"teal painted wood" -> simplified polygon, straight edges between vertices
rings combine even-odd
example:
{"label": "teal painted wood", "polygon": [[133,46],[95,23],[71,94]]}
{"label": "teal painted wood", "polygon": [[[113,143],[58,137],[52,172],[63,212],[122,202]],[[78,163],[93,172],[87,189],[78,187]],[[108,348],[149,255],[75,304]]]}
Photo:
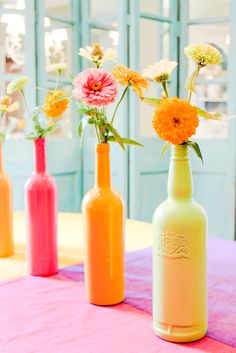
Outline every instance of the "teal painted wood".
{"label": "teal painted wood", "polygon": [[[178,19],[179,15],[179,5],[178,1],[174,0],[170,0],[170,15],[171,19],[170,32],[170,54],[169,59],[178,62],[179,60],[178,53],[179,55],[178,40],[180,35],[179,30],[179,23]],[[178,94],[178,68],[172,72],[171,79],[170,92],[171,93],[169,94],[174,95]]]}
{"label": "teal painted wood", "polygon": [[[229,180],[224,198],[226,206],[224,212],[226,219],[228,229],[227,230],[227,234],[229,239],[236,239],[235,218],[235,201],[236,197],[235,186],[235,182],[236,174],[235,176],[236,166],[236,140],[235,138],[236,124],[235,120],[229,122],[229,148],[225,147],[225,152],[222,158],[228,160],[228,167],[227,169],[229,174],[228,179]],[[232,38],[230,45],[228,61],[228,107],[227,105],[229,115],[232,115],[236,113],[236,102],[235,97],[236,87],[236,83],[235,79],[236,75],[236,68],[235,64],[236,54],[236,43],[234,39],[236,35],[236,25],[235,21],[236,11],[236,2],[231,0],[230,5],[230,20],[229,24],[230,34],[230,38]],[[229,211],[225,212],[227,210]]]}
{"label": "teal painted wood", "polygon": [[[47,157],[48,171],[54,175],[58,186],[59,210],[64,211],[79,211],[81,202],[81,149],[77,136],[70,138],[47,138]],[[29,76],[31,81],[26,93],[31,109],[44,99],[45,92],[41,90],[35,90],[34,86],[46,87],[49,83],[45,69],[44,34],[44,18],[46,14],[43,1],[26,0],[26,10],[25,14],[26,24],[26,38],[25,42],[26,58],[26,70],[24,74]],[[13,183],[14,197],[14,205],[15,209],[20,210],[24,208],[24,182],[33,171],[33,147],[31,141],[8,141],[5,145],[4,149],[5,153],[5,162],[6,168],[10,175]],[[74,57],[72,71],[75,72],[78,68],[77,51],[79,44],[79,37],[77,36],[79,12],[79,2],[74,0],[72,4],[73,8],[73,19],[70,21],[65,18],[56,19],[60,21],[60,28],[68,28],[68,25],[72,30],[73,52],[70,54]],[[31,122],[28,118],[26,132],[31,131]],[[72,118],[75,123],[73,127],[77,126],[75,113]],[[50,84],[54,82],[51,77]],[[50,28],[45,29],[50,31]],[[64,83],[71,83],[67,81]]]}
{"label": "teal painted wood", "polygon": [[230,17],[215,17],[217,18],[211,17],[213,18],[203,18],[193,19],[189,19],[188,22],[189,25],[206,24],[215,24],[228,23],[230,19]]}
{"label": "teal painted wood", "polygon": [[179,89],[179,93],[180,97],[184,98],[187,97],[187,92],[185,88],[184,87],[186,78],[188,74],[188,63],[187,58],[182,49],[188,45],[188,25],[187,25],[189,17],[189,2],[184,0],[178,0],[179,10],[179,16],[178,20],[179,26],[179,61],[178,65],[179,75],[179,83],[178,81]]}
{"label": "teal painted wood", "polygon": [[171,23],[172,21],[172,19],[167,17],[154,15],[154,14],[144,12],[140,12],[139,16],[142,18],[146,18],[147,19],[156,21],[166,23]]}
{"label": "teal painted wood", "polygon": [[[143,136],[141,131],[139,122],[141,117],[139,108],[140,104],[138,97],[134,95],[130,95],[129,125],[130,137],[139,141],[145,145],[145,148],[138,148],[130,150],[129,183],[130,197],[129,201],[130,207],[130,217],[133,218],[147,221],[151,221],[153,213],[158,204],[162,202],[166,197],[166,185],[168,165],[168,158],[167,153],[161,160],[159,155],[163,144],[156,136],[151,137]],[[145,67],[140,67],[140,20],[142,17],[139,6],[139,1],[130,0],[130,31],[129,44],[130,66],[138,71],[142,71]],[[170,35],[169,50],[171,59],[176,60],[177,47],[176,26],[177,10],[176,1],[171,1],[171,16],[166,23],[170,23]],[[159,59],[163,58],[163,53],[157,52],[155,58],[150,58],[150,64]],[[160,17],[156,17],[151,14],[148,19],[154,23],[161,23],[164,21],[159,21]],[[176,85],[173,85],[172,90],[173,95],[176,91]],[[150,116],[147,116],[147,121],[150,121]]]}
{"label": "teal painted wood", "polygon": [[[127,0],[119,2],[118,12],[116,17],[108,17],[100,16],[102,17],[91,18],[90,13],[90,2],[85,0],[81,0],[81,30],[83,34],[82,39],[82,47],[92,44],[91,41],[91,30],[95,28],[108,31],[113,30],[112,23],[115,20],[118,24],[117,30],[119,33],[118,62],[127,65],[128,60],[127,47],[127,30],[128,26],[127,11]],[[121,193],[125,200],[126,204],[128,200],[127,196],[128,194],[128,153],[123,152],[117,144],[111,144],[111,169],[112,185]],[[84,135],[83,142],[83,183],[84,187],[83,194],[93,187],[94,183],[94,165],[95,147],[96,141],[93,129],[89,127],[88,128]],[[128,103],[127,99],[125,100],[119,109],[116,118],[116,125],[122,135],[127,137],[128,114],[127,110]],[[82,60],[82,69],[88,67],[88,63],[84,60]],[[104,18],[108,24],[104,25]],[[127,206],[125,211],[128,211]]]}
{"label": "teal painted wood", "polygon": [[25,10],[21,9],[14,9],[0,8],[0,14],[22,14],[24,17],[25,13]]}
{"label": "teal painted wood", "polygon": [[[14,208],[21,211],[24,207],[24,184],[31,170],[31,156],[29,146],[29,141],[25,141],[23,138],[19,140],[15,141],[10,140],[5,142],[4,147],[4,156],[5,168],[8,174],[10,175],[13,187],[13,194]],[[29,76],[32,86],[36,86],[36,78],[35,45],[34,26],[35,20],[34,1],[26,0],[26,10],[18,10],[10,11],[10,13],[21,13],[25,19],[25,41],[24,45],[25,49],[25,61],[24,70],[21,75]],[[26,86],[26,94],[30,109],[36,104],[36,95],[35,91]],[[13,75],[1,75],[0,80],[11,80],[20,76],[15,74]],[[31,127],[31,122],[26,113],[25,115],[26,119],[26,133],[30,131]],[[7,9],[4,13],[9,13]]]}
{"label": "teal painted wood", "polygon": [[[228,239],[235,239],[235,121],[229,122],[229,136],[225,139],[201,139],[198,141],[204,157],[204,166],[192,153],[192,164],[194,183],[194,196],[203,206],[208,214],[209,224],[209,234]],[[229,18],[209,18],[189,20],[188,16],[189,10],[189,3],[184,0],[180,0],[180,51],[181,55],[180,70],[180,93],[182,97],[186,97],[186,91],[184,88],[184,83],[186,79],[188,66],[186,57],[183,53],[183,49],[188,43],[188,26],[191,24],[197,25],[202,24],[214,24],[227,22]],[[236,84],[233,78],[236,74],[235,62],[236,52],[236,43],[232,41],[230,47],[230,51],[228,59],[228,78],[218,78],[211,80],[206,79],[198,81],[201,83],[224,83],[228,82],[228,105],[227,110],[228,114],[235,114],[236,110],[235,96]],[[232,39],[236,33],[236,28],[234,19],[236,12],[235,2],[231,0],[230,33]],[[207,32],[206,34],[206,42],[207,40]]]}

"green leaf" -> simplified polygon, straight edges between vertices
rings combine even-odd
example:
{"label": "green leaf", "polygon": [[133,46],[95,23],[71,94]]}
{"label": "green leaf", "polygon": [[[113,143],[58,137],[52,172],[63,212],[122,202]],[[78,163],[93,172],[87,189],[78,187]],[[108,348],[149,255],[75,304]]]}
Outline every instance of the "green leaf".
{"label": "green leaf", "polygon": [[152,106],[157,107],[159,106],[163,99],[157,98],[152,98],[142,97],[141,100],[148,104]]}
{"label": "green leaf", "polygon": [[216,120],[220,120],[223,116],[223,114],[216,112],[210,113],[200,108],[195,106],[195,107],[197,110],[198,115],[205,118],[205,119]]}
{"label": "green leaf", "polygon": [[86,114],[92,109],[88,108],[79,108],[81,109],[76,109],[76,112],[82,115],[86,115],[84,114],[88,115]]}
{"label": "green leaf", "polygon": [[103,118],[104,116],[104,114],[100,112],[99,113],[96,109],[92,108],[79,108],[81,109],[77,109],[76,112],[83,115],[87,115],[89,116]]}
{"label": "green leaf", "polygon": [[115,141],[120,145],[123,150],[125,150],[125,147],[121,137],[118,132],[111,123],[106,122],[106,129],[108,129],[114,136]]}
{"label": "green leaf", "polygon": [[161,151],[160,154],[161,159],[167,150],[171,145],[169,142],[166,142],[163,146]]}
{"label": "green leaf", "polygon": [[[141,147],[145,147],[144,145],[138,142],[128,138],[121,138],[124,144],[133,145]],[[107,140],[111,142],[117,142],[114,136],[108,136]]]}
{"label": "green leaf", "polygon": [[79,124],[78,129],[78,133],[79,137],[81,137],[84,129],[89,122],[90,124],[88,117],[83,117],[85,118],[82,118]]}
{"label": "green leaf", "polygon": [[26,139],[30,140],[34,140],[38,137],[33,134],[35,133],[31,133],[27,135],[26,134]]}
{"label": "green leaf", "polygon": [[94,118],[89,118],[88,121],[89,124],[94,124],[95,122]]}
{"label": "green leaf", "polygon": [[144,145],[136,141],[129,138],[122,138],[122,140],[124,144],[133,145],[141,147],[145,147]]}
{"label": "green leaf", "polygon": [[82,135],[83,129],[83,125],[81,120],[78,127],[78,134],[80,138]]}
{"label": "green leaf", "polygon": [[199,146],[196,142],[190,141],[185,142],[183,145],[186,145],[193,149],[196,154],[201,160],[204,165],[204,162],[203,157]]}

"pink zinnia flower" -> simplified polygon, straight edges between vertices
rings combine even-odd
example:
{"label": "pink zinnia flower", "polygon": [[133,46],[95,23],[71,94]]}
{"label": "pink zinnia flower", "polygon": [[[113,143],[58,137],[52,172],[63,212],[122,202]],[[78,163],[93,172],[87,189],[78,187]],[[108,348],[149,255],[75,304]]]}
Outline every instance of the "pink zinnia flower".
{"label": "pink zinnia flower", "polygon": [[89,105],[96,106],[102,106],[107,105],[113,102],[117,96],[118,92],[118,85],[116,81],[113,76],[102,69],[93,68],[89,68],[78,74],[75,78],[73,82],[74,87],[74,91],[73,91],[75,98],[84,102]]}

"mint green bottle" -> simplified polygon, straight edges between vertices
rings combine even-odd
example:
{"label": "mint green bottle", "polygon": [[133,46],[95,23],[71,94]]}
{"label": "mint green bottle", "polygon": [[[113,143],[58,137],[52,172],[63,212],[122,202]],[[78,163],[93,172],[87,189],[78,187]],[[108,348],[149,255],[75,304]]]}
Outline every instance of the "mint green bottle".
{"label": "mint green bottle", "polygon": [[191,168],[188,156],[188,147],[181,145],[172,145],[170,164],[168,179],[168,199],[158,206],[154,214],[153,223],[154,228],[153,251],[153,324],[154,332],[160,337],[166,340],[174,342],[186,342],[198,340],[206,334],[207,326],[207,297],[206,274],[206,237],[207,219],[206,214],[202,207],[192,199],[192,177]]}

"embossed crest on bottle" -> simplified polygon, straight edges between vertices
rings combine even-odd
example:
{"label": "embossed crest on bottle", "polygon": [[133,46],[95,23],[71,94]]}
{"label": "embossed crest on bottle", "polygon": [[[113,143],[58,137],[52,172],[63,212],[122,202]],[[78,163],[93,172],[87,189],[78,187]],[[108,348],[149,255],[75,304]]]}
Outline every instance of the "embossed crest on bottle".
{"label": "embossed crest on bottle", "polygon": [[190,254],[190,247],[189,236],[177,234],[173,232],[165,232],[160,234],[157,245],[157,255],[169,258],[189,258]]}

